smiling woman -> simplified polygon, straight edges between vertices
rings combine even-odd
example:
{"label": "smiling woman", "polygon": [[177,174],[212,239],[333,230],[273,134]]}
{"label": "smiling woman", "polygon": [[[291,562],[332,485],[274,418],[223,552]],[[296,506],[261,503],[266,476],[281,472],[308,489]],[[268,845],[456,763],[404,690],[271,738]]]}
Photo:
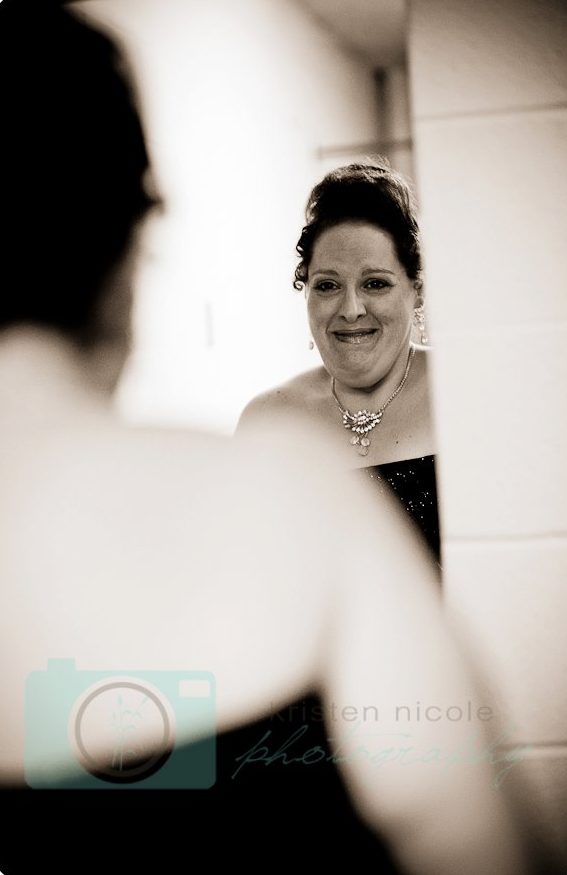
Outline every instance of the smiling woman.
{"label": "smiling woman", "polygon": [[[346,221],[321,233],[313,249],[310,271],[308,309],[310,327],[327,371],[332,377],[333,389],[339,385],[345,392],[362,391],[371,395],[387,377],[400,384],[399,371],[407,378],[415,350],[413,346],[408,349],[413,310],[416,305],[417,291],[397,258],[394,246],[388,234],[369,223]],[[370,444],[364,444],[361,455],[367,455]]]}
{"label": "smiling woman", "polygon": [[[305,289],[309,326],[323,364],[253,399],[243,412],[239,425],[240,429],[259,427],[283,418],[298,418],[326,429],[332,439],[340,439],[340,428],[347,432],[340,443],[346,466],[360,468],[383,489],[385,481],[390,485],[438,558],[439,534],[435,476],[434,437],[427,374],[428,353],[423,320],[423,288],[420,245],[415,203],[408,183],[384,161],[372,165],[352,164],[329,173],[312,191],[306,208],[306,222],[296,248],[300,258],[295,274],[295,288]],[[417,328],[418,343],[411,338]]]}
{"label": "smiling woman", "polygon": [[[359,469],[357,476],[370,477],[380,493],[392,489],[437,560],[440,553],[433,435],[427,377],[427,347],[412,341],[412,326],[420,328],[423,303],[420,244],[414,204],[408,184],[384,162],[376,165],[350,165],[331,172],[311,191],[306,210],[306,222],[296,247],[300,259],[295,272],[295,289],[305,290],[310,331],[323,364],[253,399],[241,415],[239,430],[286,432],[290,424],[299,422],[309,445],[316,435],[327,434],[331,443],[339,445],[333,459],[340,466]],[[287,753],[311,755],[309,744],[301,748],[301,735],[307,730],[325,756],[317,767],[323,779],[331,772],[332,754],[325,739],[320,740],[316,701],[304,701],[301,716],[288,710],[278,713],[277,722],[286,725],[295,745]],[[348,829],[348,813],[335,796],[332,806],[343,833]],[[246,765],[260,755],[255,736],[241,765]],[[347,535],[341,545],[354,567],[358,557]],[[274,725],[266,722],[258,736],[265,738]],[[263,748],[269,761],[282,753]],[[327,789],[317,807],[322,810],[330,795]],[[379,544],[385,533],[377,530],[372,536]],[[303,773],[303,796],[310,791]],[[360,509],[348,507],[353,518]],[[316,459],[324,467],[324,453]]]}

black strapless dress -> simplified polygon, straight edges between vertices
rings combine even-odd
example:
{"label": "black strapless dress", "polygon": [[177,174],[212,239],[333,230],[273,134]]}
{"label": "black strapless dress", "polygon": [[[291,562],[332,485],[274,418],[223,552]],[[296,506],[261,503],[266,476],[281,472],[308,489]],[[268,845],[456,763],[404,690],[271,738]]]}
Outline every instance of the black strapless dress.
{"label": "black strapless dress", "polygon": [[422,457],[360,469],[375,482],[379,490],[391,489],[395,494],[415,525],[427,542],[436,561],[440,564],[440,544],[439,521],[435,461],[435,456],[429,455]]}
{"label": "black strapless dress", "polygon": [[[364,865],[377,875],[394,875],[398,872],[383,841],[361,823],[354,811],[336,767],[332,764],[320,699],[312,695],[239,730],[223,733],[217,738],[217,780],[209,790],[148,791],[72,791],[4,790],[0,795],[0,871],[7,875],[28,875],[37,856],[58,873],[82,871],[85,863],[105,874],[188,872],[195,866],[242,866],[246,872],[267,872],[276,861],[290,872],[318,871],[345,858],[353,871]],[[363,470],[382,490],[389,484],[423,533],[438,559],[439,541],[434,458],[429,456]],[[276,759],[244,763],[247,752],[265,746]],[[305,753],[318,747],[326,753],[316,762]],[[82,851],[83,859],[70,849],[71,834]],[[21,826],[21,840],[15,837],[15,824]]]}

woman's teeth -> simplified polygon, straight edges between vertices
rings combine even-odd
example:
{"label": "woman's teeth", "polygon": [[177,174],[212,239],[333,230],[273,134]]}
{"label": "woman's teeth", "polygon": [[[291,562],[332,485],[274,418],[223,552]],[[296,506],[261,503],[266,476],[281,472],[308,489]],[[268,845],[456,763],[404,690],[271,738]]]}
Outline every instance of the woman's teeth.
{"label": "woman's teeth", "polygon": [[335,332],[335,335],[338,341],[345,343],[355,344],[359,344],[373,337],[375,329],[355,332]]}

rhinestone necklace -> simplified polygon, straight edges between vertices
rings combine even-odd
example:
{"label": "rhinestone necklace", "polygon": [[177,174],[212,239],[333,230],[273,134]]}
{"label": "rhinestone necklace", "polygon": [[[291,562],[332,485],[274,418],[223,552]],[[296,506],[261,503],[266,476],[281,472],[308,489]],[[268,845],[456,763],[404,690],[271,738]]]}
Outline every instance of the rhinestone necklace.
{"label": "rhinestone necklace", "polygon": [[334,376],[332,379],[331,390],[334,398],[342,414],[344,427],[352,432],[352,436],[350,440],[351,445],[356,448],[360,455],[366,456],[369,451],[371,440],[368,435],[381,421],[384,411],[388,406],[402,390],[408,377],[415,352],[415,348],[412,346],[409,353],[405,372],[400,383],[395,390],[380,408],[375,412],[371,412],[365,409],[354,414],[342,406],[336,393]]}

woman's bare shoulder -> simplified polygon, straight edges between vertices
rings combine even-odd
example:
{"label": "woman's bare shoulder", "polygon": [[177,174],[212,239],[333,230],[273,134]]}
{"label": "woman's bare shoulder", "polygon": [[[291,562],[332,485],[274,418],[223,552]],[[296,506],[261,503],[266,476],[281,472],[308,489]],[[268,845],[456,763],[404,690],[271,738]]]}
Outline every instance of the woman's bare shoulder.
{"label": "woman's bare shoulder", "polygon": [[321,392],[323,387],[328,381],[328,375],[322,366],[302,373],[281,384],[255,396],[245,407],[240,417],[237,430],[264,423],[268,419],[278,416],[301,413],[308,411]]}

